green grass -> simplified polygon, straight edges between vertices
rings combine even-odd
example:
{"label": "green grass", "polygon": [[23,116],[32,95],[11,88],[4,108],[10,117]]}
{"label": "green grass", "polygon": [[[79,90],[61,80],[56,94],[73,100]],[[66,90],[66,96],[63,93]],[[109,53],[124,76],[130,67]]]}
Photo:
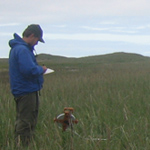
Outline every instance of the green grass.
{"label": "green grass", "polygon": [[[146,61],[118,63],[93,63],[85,62],[87,63],[75,62],[51,62],[47,60],[43,63],[55,70],[55,73],[49,74],[44,76],[45,82],[42,90],[41,90],[39,118],[36,130],[36,136],[34,141],[29,150],[73,150],[150,150],[150,69],[150,62]],[[9,89],[9,87],[7,64],[5,70],[1,69],[0,75],[1,79],[0,84],[0,111],[1,109],[0,118],[0,150],[14,150],[14,141],[13,136],[14,132],[15,110],[15,103]],[[74,107],[74,115],[79,121],[78,125],[74,125],[74,135],[71,141],[71,131],[63,132],[57,126],[53,120],[55,117],[63,112],[64,107]],[[99,139],[107,139],[105,140],[97,140]]]}

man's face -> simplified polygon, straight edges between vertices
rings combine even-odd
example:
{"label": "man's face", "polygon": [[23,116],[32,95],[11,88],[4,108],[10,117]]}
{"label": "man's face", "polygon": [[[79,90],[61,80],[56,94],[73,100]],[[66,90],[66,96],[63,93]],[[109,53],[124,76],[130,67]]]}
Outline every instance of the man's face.
{"label": "man's face", "polygon": [[34,36],[31,38],[31,43],[29,43],[33,46],[37,45],[39,40],[39,38]]}
{"label": "man's face", "polygon": [[35,36],[33,35],[35,34],[31,34],[28,38],[28,42],[26,43],[28,43],[32,46],[34,46],[38,44],[39,38]]}

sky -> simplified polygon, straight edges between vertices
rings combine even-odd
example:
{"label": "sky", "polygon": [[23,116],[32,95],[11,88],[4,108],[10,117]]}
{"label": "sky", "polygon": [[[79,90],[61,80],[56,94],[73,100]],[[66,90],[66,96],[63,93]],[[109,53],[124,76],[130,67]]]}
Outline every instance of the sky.
{"label": "sky", "polygon": [[0,58],[8,58],[10,49],[8,43],[10,39],[13,39],[13,34],[16,33],[22,37],[22,33],[27,26],[31,24],[39,24],[43,30],[43,37],[45,41],[44,44],[39,42],[35,47],[37,54],[44,53],[54,55],[64,56],[69,57],[81,57],[97,55],[101,55],[118,52],[136,53],[145,56],[150,56],[150,0],[41,0],[31,0],[33,1],[25,0],[6,0],[0,2]]}

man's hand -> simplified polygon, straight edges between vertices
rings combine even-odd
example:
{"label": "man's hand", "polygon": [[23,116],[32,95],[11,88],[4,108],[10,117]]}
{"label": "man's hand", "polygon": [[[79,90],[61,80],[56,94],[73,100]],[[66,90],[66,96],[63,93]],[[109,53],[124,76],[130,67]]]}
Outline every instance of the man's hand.
{"label": "man's hand", "polygon": [[45,73],[47,69],[48,68],[44,65],[42,66],[43,70],[43,73]]}

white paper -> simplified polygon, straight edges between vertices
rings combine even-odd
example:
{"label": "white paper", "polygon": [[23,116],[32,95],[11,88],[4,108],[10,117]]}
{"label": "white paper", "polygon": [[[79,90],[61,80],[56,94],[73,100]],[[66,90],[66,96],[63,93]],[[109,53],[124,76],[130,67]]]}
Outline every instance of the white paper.
{"label": "white paper", "polygon": [[55,71],[49,68],[48,67],[44,74],[54,73],[53,72]]}

